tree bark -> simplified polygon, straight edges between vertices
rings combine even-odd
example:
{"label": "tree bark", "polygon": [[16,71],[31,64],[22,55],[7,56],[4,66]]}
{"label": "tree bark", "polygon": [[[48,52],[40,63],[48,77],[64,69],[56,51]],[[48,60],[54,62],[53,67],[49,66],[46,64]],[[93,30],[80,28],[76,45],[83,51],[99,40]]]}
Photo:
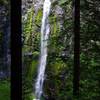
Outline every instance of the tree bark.
{"label": "tree bark", "polygon": [[80,0],[74,0],[74,62],[73,77],[73,95],[75,96],[79,96],[79,87],[80,73]]}

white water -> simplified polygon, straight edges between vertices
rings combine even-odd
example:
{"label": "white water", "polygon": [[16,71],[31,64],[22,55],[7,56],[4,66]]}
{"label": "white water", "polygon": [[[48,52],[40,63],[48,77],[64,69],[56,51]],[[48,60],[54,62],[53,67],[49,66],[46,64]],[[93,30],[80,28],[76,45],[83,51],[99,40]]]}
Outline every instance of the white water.
{"label": "white water", "polygon": [[40,98],[43,92],[43,86],[45,71],[47,59],[47,47],[50,30],[50,27],[48,21],[48,17],[50,12],[51,2],[50,0],[46,0],[44,1],[43,10],[43,16],[42,20],[41,33],[41,52],[39,65],[38,72],[37,80],[35,86],[35,88],[36,100],[40,100]]}

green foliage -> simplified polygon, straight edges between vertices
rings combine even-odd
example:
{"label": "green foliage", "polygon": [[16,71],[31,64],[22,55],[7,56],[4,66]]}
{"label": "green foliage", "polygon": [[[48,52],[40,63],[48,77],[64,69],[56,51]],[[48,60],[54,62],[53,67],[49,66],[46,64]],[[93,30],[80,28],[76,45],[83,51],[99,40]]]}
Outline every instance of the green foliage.
{"label": "green foliage", "polygon": [[24,69],[26,69],[22,72],[24,73],[23,76],[23,100],[32,100],[34,98],[33,93],[33,84],[34,86],[37,70],[38,62],[39,54],[38,49],[39,51],[38,47],[40,47],[36,44],[39,44],[40,38],[39,39],[40,35],[40,32],[38,32],[39,28],[38,26],[40,23],[41,18],[42,14],[41,16],[42,12],[40,10],[37,14],[37,15],[34,16],[34,12],[33,14],[34,10],[33,7],[29,10],[28,10],[27,14],[27,18],[25,22],[23,22],[23,33],[24,41],[23,50],[23,54],[25,54],[26,52],[26,54],[23,59],[24,59],[23,62],[24,60],[23,64],[24,62]]}
{"label": "green foliage", "polygon": [[10,0],[0,0],[0,5],[8,5],[9,1]]}
{"label": "green foliage", "polygon": [[[100,66],[99,68],[100,62],[100,51],[100,39],[99,35],[100,27],[98,22],[98,18],[100,18],[95,13],[97,10],[94,5],[97,3],[92,0],[92,4],[91,2],[85,0],[81,2],[81,10],[80,17],[81,15],[80,21],[81,19],[80,41],[80,45],[81,49],[80,54],[80,62],[81,66],[80,71],[81,72],[80,79],[80,94],[79,98],[73,96],[73,56],[73,36],[74,38],[73,31],[73,26],[72,11],[73,13],[72,4],[73,2],[70,0],[58,0],[60,1],[55,0],[55,3],[54,1],[51,9],[52,11],[49,18],[50,26],[50,35],[48,45],[48,56],[46,70],[46,74],[44,84],[44,92],[43,99],[47,97],[48,98],[56,100],[99,100],[100,96],[99,95],[100,89],[99,83],[100,85],[100,78],[99,80],[100,75],[99,70],[100,72]],[[39,9],[38,13],[33,14],[33,10],[30,10],[27,15],[28,15],[27,20],[24,24],[25,25],[24,30],[24,32],[25,40],[23,49],[24,53],[27,52],[31,52],[31,55],[28,55],[24,56],[24,61],[25,73],[23,85],[23,89],[25,93],[24,98],[26,100],[30,100],[33,98],[35,98],[32,93],[34,89],[33,88],[37,74],[37,69],[39,60],[40,48],[40,33],[42,14],[42,9]],[[61,7],[65,13],[61,16],[57,15],[54,10],[57,5]],[[64,27],[59,27],[62,25]],[[59,22],[62,21],[62,24]],[[63,53],[65,54],[67,55],[63,55]],[[98,0],[95,1],[99,2]],[[100,3],[96,4],[97,5]]]}
{"label": "green foliage", "polygon": [[27,95],[25,95],[25,99],[23,100],[34,100],[35,98],[35,96],[31,93]]}
{"label": "green foliage", "polygon": [[[23,24],[23,34],[25,38],[24,39],[24,44],[26,44],[26,48],[23,50],[27,51],[29,51],[31,50],[27,48],[27,45],[32,45],[32,41],[33,35],[32,37],[33,31],[33,13],[34,15],[33,11],[33,7],[28,11],[27,15],[27,19]],[[27,50],[27,49],[28,49],[29,50]]]}
{"label": "green foliage", "polygon": [[10,83],[7,81],[0,81],[0,100],[10,100],[11,99],[10,96]]}
{"label": "green foliage", "polygon": [[40,26],[41,26],[41,21],[42,15],[42,11],[43,10],[39,9],[37,15],[36,15],[34,20],[35,22],[35,26],[36,24]]}
{"label": "green foliage", "polygon": [[59,1],[59,5],[65,4],[68,0],[59,0],[58,3]]}

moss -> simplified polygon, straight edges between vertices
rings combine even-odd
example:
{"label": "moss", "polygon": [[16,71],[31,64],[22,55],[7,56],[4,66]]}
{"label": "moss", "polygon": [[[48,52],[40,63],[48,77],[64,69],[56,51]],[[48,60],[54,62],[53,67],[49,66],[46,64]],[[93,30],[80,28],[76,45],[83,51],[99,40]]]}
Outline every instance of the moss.
{"label": "moss", "polygon": [[41,25],[41,20],[43,13],[42,15],[42,10],[40,9],[35,17],[35,24],[40,25]]}
{"label": "moss", "polygon": [[32,93],[25,95],[25,99],[23,100],[34,100],[35,98],[34,94]]}
{"label": "moss", "polygon": [[34,61],[31,62],[28,74],[27,73],[27,78],[31,80],[37,75],[35,75],[36,71],[36,68],[38,64],[38,62],[34,60]]}

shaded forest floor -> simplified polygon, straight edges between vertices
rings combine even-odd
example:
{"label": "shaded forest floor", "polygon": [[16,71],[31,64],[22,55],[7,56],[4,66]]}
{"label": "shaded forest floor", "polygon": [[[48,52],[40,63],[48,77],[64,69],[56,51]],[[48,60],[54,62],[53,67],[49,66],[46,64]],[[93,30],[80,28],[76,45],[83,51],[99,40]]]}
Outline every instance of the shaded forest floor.
{"label": "shaded forest floor", "polygon": [[10,82],[5,80],[1,81],[0,82],[0,100],[10,100]]}

